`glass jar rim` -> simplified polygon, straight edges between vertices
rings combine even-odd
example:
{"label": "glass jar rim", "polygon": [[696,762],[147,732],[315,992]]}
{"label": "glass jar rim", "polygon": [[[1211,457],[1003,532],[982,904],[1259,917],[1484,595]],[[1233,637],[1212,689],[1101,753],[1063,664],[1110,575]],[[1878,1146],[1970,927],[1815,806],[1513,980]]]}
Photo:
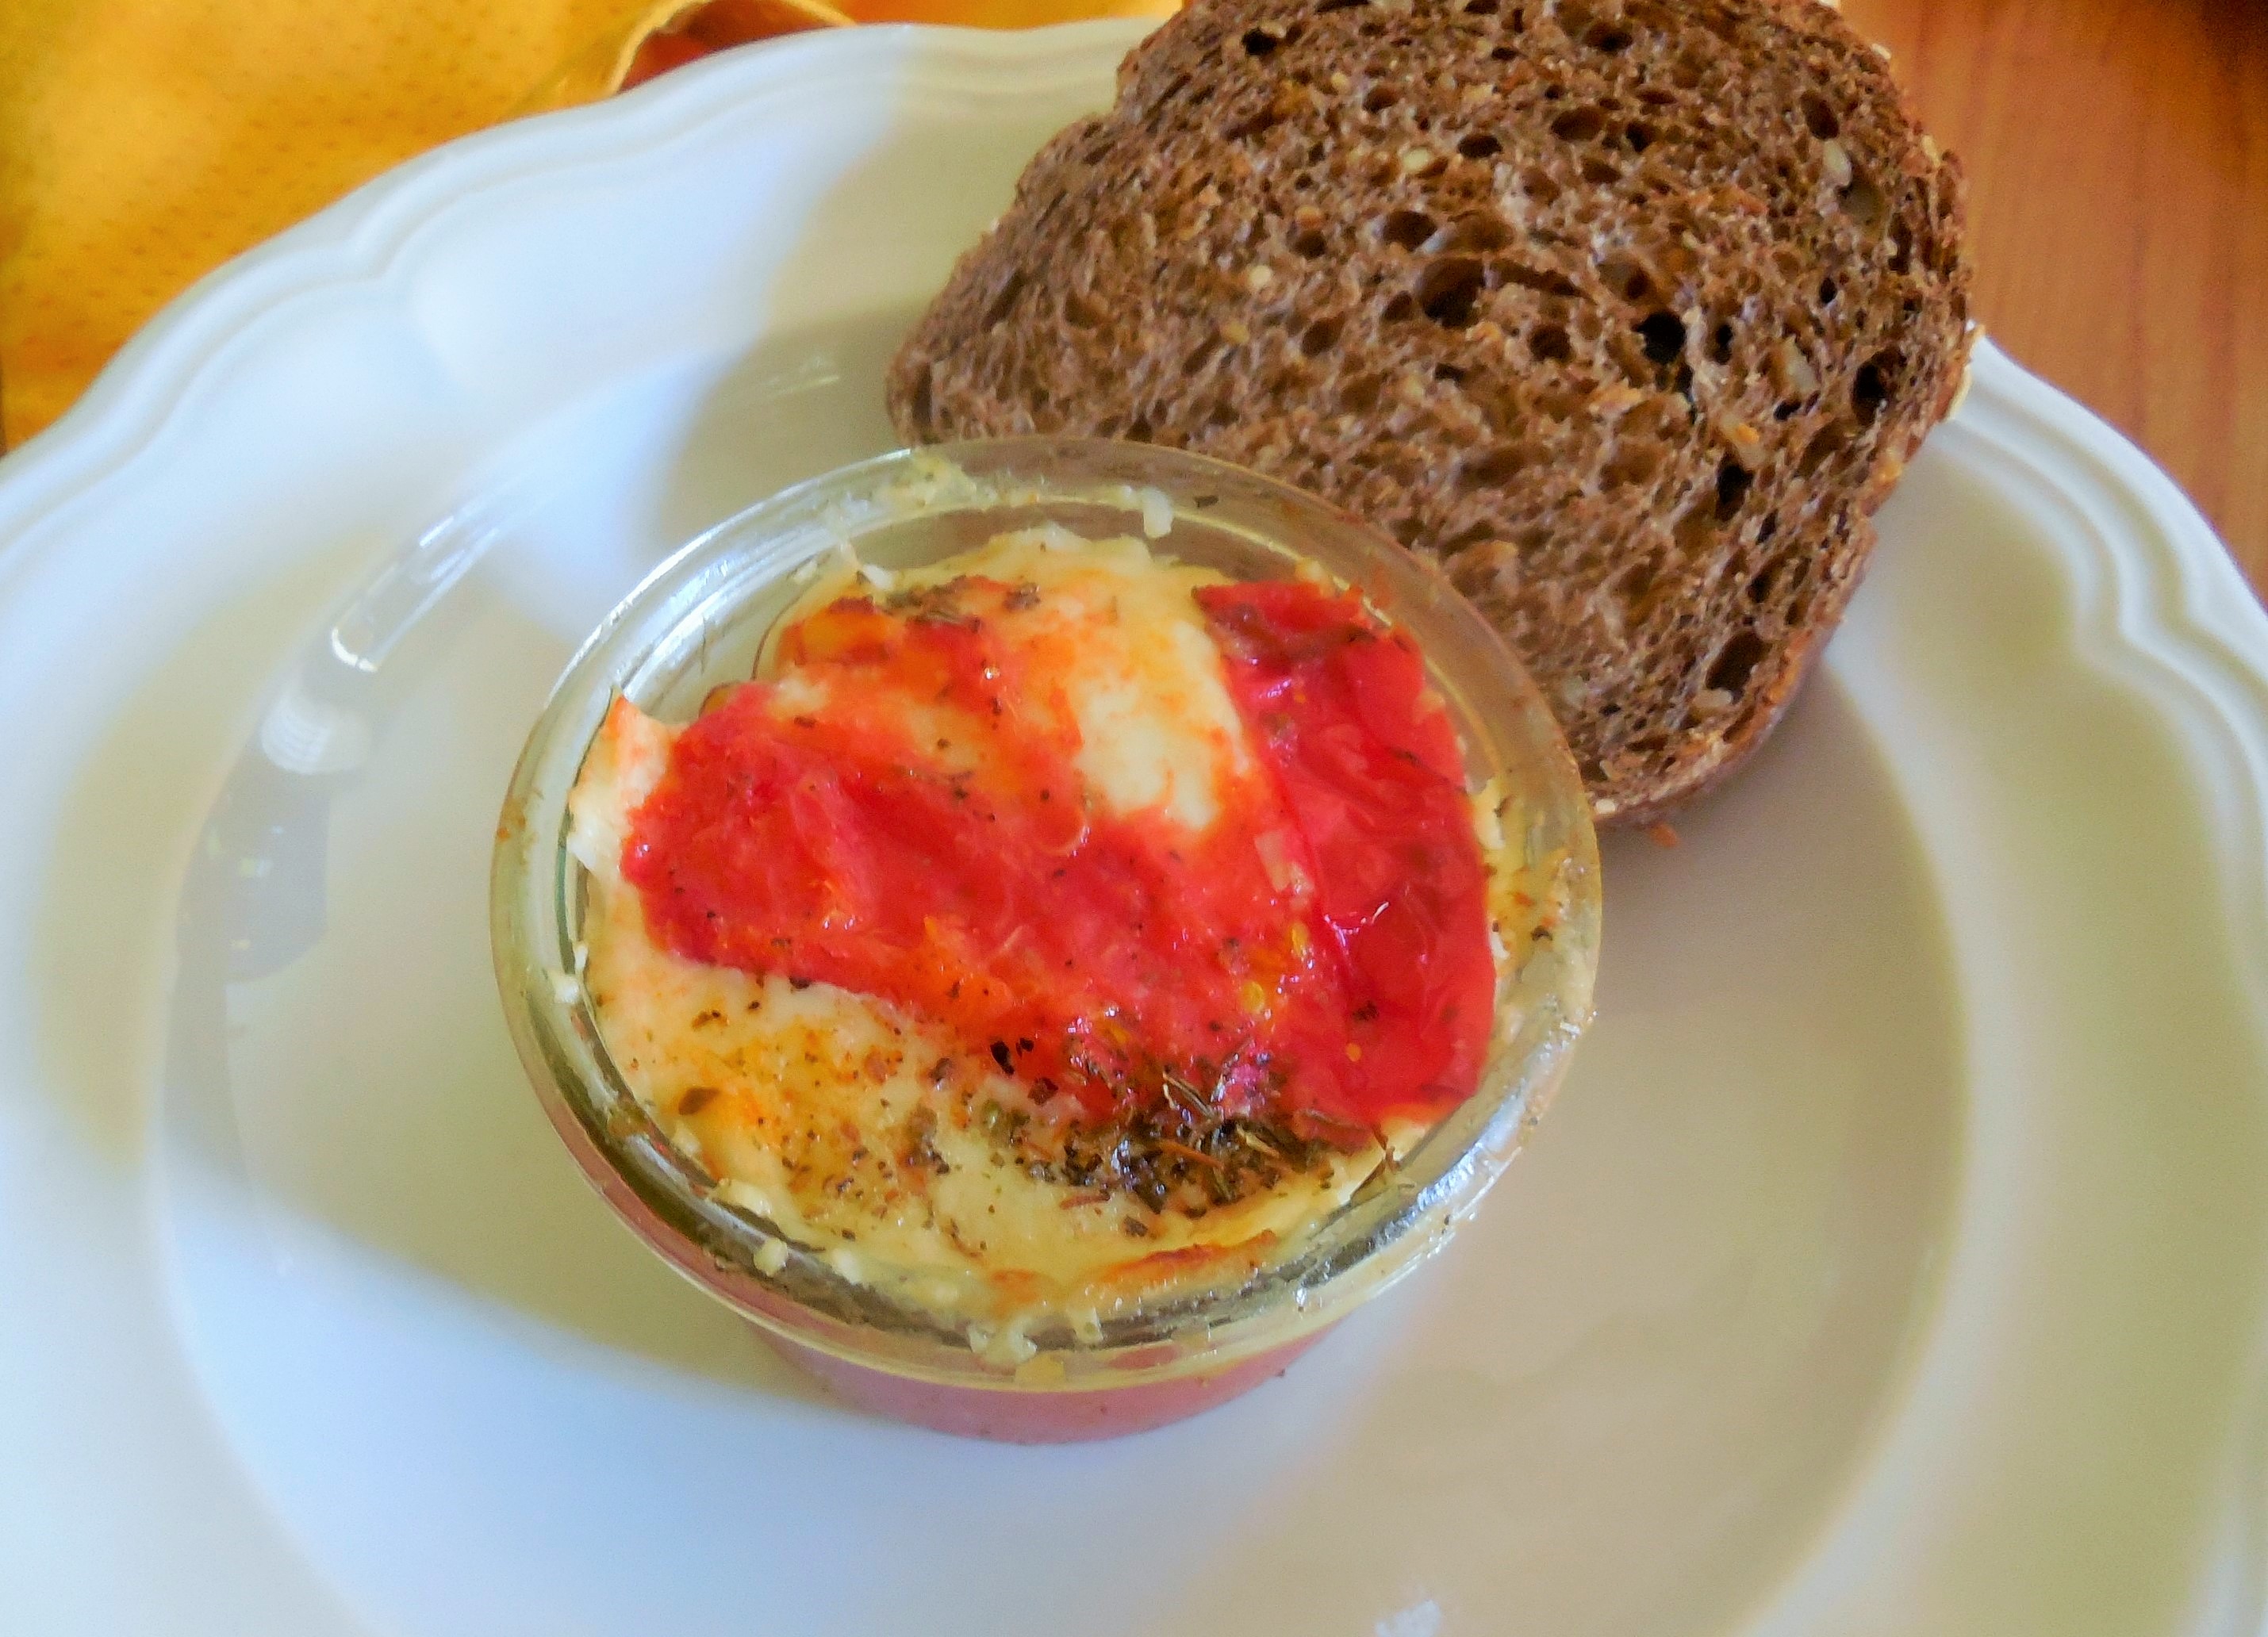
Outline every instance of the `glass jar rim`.
{"label": "glass jar rim", "polygon": [[1171,556],[1175,529],[1281,572],[1317,562],[1414,639],[1460,730],[1470,772],[1506,781],[1521,800],[1524,848],[1552,859],[1552,930],[1520,958],[1509,1002],[1519,1009],[1473,1098],[1436,1123],[1375,1190],[1363,1190],[1246,1285],[1179,1296],[1104,1322],[1099,1339],[1037,1338],[1035,1344],[1093,1369],[1153,1369],[1199,1354],[1212,1363],[1278,1345],[1325,1325],[1434,1250],[1500,1172],[1537,1117],[1589,1015],[1599,921],[1598,858],[1584,789],[1551,713],[1499,635],[1435,568],[1349,513],[1272,479],[1186,451],[1096,439],[1025,437],[941,445],[882,455],[798,484],[714,525],[668,556],[607,616],[563,671],[526,743],[502,811],[491,877],[491,936],[496,967],[514,1041],[547,1112],[592,1181],[650,1244],[696,1282],[760,1324],[856,1362],[935,1380],[998,1374],[985,1339],[834,1272],[823,1257],[714,1194],[714,1180],[668,1139],[612,1063],[579,976],[579,866],[566,848],[566,797],[615,696],[647,707],[673,682],[703,672],[716,630],[765,591],[778,592],[830,552],[951,520],[990,532],[1049,521],[1160,538]]}

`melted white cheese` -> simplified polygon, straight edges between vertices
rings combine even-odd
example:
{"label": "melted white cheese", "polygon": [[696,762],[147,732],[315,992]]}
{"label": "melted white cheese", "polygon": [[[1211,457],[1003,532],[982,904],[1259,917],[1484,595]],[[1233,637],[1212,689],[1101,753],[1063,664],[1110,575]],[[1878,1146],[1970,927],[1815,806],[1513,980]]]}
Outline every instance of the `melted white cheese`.
{"label": "melted white cheese", "polygon": [[[1216,646],[1191,593],[1202,587],[1228,583],[1218,571],[1155,558],[1140,540],[1121,538],[1089,542],[1056,525],[1002,534],[983,547],[928,567],[894,573],[892,589],[909,592],[970,576],[1035,587],[1040,597],[1034,607],[1001,615],[998,624],[1018,645],[1033,651],[1062,687],[1082,743],[1074,764],[1094,794],[1119,815],[1153,809],[1191,830],[1203,830],[1219,814],[1223,782],[1252,775],[1255,768]],[[780,629],[843,595],[863,592],[868,569],[846,558],[814,583],[782,620]],[[808,710],[816,694],[798,693],[792,709]],[[780,682],[793,688],[803,680],[792,675]]]}
{"label": "melted white cheese", "polygon": [[[987,1103],[1045,1118],[986,1057],[962,1052],[943,1030],[865,995],[688,961],[655,944],[619,863],[632,812],[660,777],[675,731],[618,701],[587,759],[571,802],[571,848],[588,873],[586,987],[609,1051],[623,1076],[681,1149],[718,1179],[718,1196],[763,1218],[851,1281],[880,1287],[940,1317],[1012,1335],[1051,1317],[1084,1330],[1165,1292],[1238,1281],[1280,1255],[1344,1201],[1381,1156],[1367,1149],[1198,1217],[1150,1211],[1123,1192],[1079,1189],[1030,1176],[984,1123]],[[1038,599],[1001,623],[1015,641],[1044,653],[1081,731],[1080,770],[1101,797],[1121,812],[1153,810],[1195,830],[1211,822],[1226,783],[1255,772],[1218,656],[1190,591],[1221,576],[1153,559],[1138,540],[1085,543],[1058,532],[1003,536],[980,550],[896,579],[902,589],[974,574],[1037,587]],[[790,620],[843,593],[842,576],[814,584]],[[805,678],[776,679],[801,710],[817,697]]]}

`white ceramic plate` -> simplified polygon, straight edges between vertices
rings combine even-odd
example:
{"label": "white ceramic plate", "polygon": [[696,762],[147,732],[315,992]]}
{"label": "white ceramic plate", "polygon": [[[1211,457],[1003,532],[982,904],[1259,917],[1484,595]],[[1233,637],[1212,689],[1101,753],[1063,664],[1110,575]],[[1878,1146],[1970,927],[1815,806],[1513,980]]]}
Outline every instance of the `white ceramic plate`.
{"label": "white ceramic plate", "polygon": [[2142,1633],[2257,1631],[2262,1605],[2268,937],[2268,628],[2207,530],[2146,461],[1995,352],[1886,511],[1878,563],[1817,681],[1750,772],[1682,823],[1681,848],[1616,840],[1599,1024],[1553,1116],[1472,1230],[1282,1380],[1213,1416],[1120,1444],[1039,1450],[975,1445],[861,1419],[818,1397],[615,1227],[549,1133],[508,1047],[488,973],[482,885],[496,805],[519,739],[570,647],[643,569],[693,529],[793,479],[886,445],[878,372],[902,328],[1048,132],[1108,96],[1122,26],[1012,36],[867,31],[736,53],[604,107],[508,128],[411,165],[200,286],[148,330],[65,423],[0,465],[0,1616],[10,1632],[1247,1633]]}

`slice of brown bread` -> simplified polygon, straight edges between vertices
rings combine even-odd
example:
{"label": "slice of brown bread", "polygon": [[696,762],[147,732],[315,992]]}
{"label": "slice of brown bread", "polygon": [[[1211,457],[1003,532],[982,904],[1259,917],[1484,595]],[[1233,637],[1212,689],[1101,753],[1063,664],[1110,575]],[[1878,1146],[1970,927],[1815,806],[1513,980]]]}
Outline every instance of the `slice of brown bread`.
{"label": "slice of brown bread", "polygon": [[1198,0],[1128,58],[1114,108],[1059,133],[1022,175],[1012,207],[959,265],[892,366],[888,407],[909,442],[1044,430],[1155,440],[1252,466],[1335,499],[1440,560],[1521,653],[1559,714],[1602,819],[1652,819],[1727,773],[1769,730],[1841,613],[1873,543],[1869,515],[1955,393],[1969,342],[1960,175],[1904,110],[1884,60],[1816,0]]}

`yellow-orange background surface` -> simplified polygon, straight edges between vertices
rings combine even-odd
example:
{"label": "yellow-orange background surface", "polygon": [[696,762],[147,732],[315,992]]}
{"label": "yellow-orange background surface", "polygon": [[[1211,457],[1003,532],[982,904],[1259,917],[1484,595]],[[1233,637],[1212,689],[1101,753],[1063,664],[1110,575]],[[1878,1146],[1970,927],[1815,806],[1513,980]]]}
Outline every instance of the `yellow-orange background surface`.
{"label": "yellow-orange background surface", "polygon": [[[651,0],[0,0],[0,447],[12,447],[60,415],[133,330],[198,276],[391,166],[440,143],[519,114],[595,99],[614,90],[638,43],[684,3]],[[855,0],[842,8],[854,21],[924,20],[1009,26],[1171,8],[1171,0]],[[770,13],[744,34],[810,25],[831,15],[818,0],[769,0]]]}

